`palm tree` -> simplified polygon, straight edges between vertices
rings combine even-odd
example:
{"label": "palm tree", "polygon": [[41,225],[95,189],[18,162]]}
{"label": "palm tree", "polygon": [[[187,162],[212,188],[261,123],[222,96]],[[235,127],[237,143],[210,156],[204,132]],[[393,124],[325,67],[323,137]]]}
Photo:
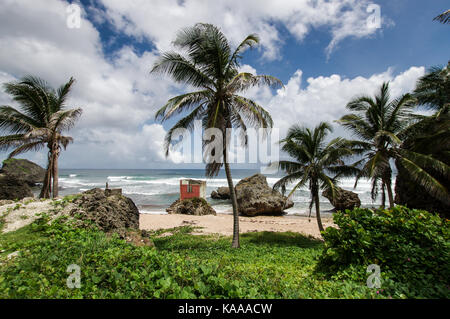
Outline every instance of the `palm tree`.
{"label": "palm tree", "polygon": [[[271,76],[238,72],[241,55],[245,49],[250,48],[257,44],[259,40],[257,36],[253,34],[246,37],[233,52],[224,34],[216,27],[210,24],[196,24],[195,26],[183,29],[177,35],[174,44],[182,53],[172,51],[163,53],[153,67],[151,73],[167,74],[175,81],[197,88],[198,90],[171,98],[156,114],[155,119],[163,121],[183,112],[190,111],[188,115],[177,122],[168,132],[165,139],[166,156],[168,155],[174,131],[180,128],[193,129],[195,120],[202,120],[203,129],[216,128],[222,132],[224,146],[220,161],[214,161],[206,165],[206,176],[216,176],[223,164],[226,174],[233,208],[234,226],[232,247],[239,247],[239,226],[238,207],[228,160],[228,140],[226,136],[226,128],[240,128],[245,133],[248,125],[265,128],[272,128],[272,120],[270,114],[262,107],[252,100],[240,95],[248,89],[258,85],[282,86],[281,81]],[[246,133],[241,138],[243,146],[247,145]]]}
{"label": "palm tree", "polygon": [[[313,205],[315,205],[317,222],[320,231],[324,230],[320,216],[319,189],[323,189],[331,191],[333,198],[337,190],[335,185],[339,177],[346,176],[351,176],[357,173],[357,168],[344,163],[343,159],[354,154],[350,143],[342,138],[335,138],[328,143],[324,143],[328,133],[332,132],[331,126],[327,122],[322,122],[312,130],[296,125],[292,126],[288,131],[287,136],[279,143],[283,143],[282,150],[292,157],[296,161],[280,161],[273,164],[286,171],[287,175],[274,184],[273,189],[281,189],[284,195],[286,187],[290,183],[297,182],[289,194],[288,198],[298,189],[307,184],[311,193],[310,212]],[[330,173],[335,175],[332,177],[329,176]]]}
{"label": "palm tree", "polygon": [[450,10],[447,10],[441,14],[437,16],[432,20],[437,21],[438,21],[444,24],[450,24]]}
{"label": "palm tree", "polygon": [[449,176],[449,168],[446,164],[428,155],[401,148],[402,138],[414,119],[411,112],[417,101],[410,94],[406,94],[396,99],[391,100],[389,93],[389,83],[383,83],[378,94],[373,98],[369,96],[363,96],[356,98],[347,104],[347,108],[354,112],[342,117],[338,122],[357,136],[360,139],[351,143],[364,154],[363,158],[356,163],[362,165],[362,169],[356,176],[355,187],[360,178],[364,177],[372,179],[372,198],[376,198],[379,182],[382,188],[387,190],[390,207],[394,207],[394,198],[391,183],[392,175],[391,160],[395,159],[407,170],[414,182],[420,184],[429,192],[435,196],[441,198],[448,196],[448,192],[443,185],[430,175],[424,168],[427,167],[431,170]]}
{"label": "palm tree", "polygon": [[62,135],[62,131],[70,129],[83,111],[79,108],[73,109],[67,109],[65,104],[70,91],[75,81],[73,78],[56,90],[50,87],[47,82],[39,78],[31,76],[26,76],[21,81],[4,84],[6,93],[10,94],[15,102],[19,104],[18,108],[4,105],[0,107],[0,130],[11,134],[0,137],[0,150],[15,149],[9,154],[9,158],[31,150],[38,151],[46,145],[48,149],[48,163],[45,177],[40,195],[41,198],[49,198],[51,191],[51,182],[53,178],[53,198],[58,197],[58,159],[62,145],[66,149],[67,145],[73,141],[72,137]]}
{"label": "palm tree", "polygon": [[[424,106],[430,110],[435,110],[434,114],[428,116],[422,115],[416,115],[417,121],[405,130],[400,136],[403,142],[401,148],[418,153],[428,155],[449,165],[450,161],[448,156],[450,148],[450,63],[445,67],[433,67],[423,76],[418,80],[413,95],[418,100],[418,104]],[[445,201],[440,201],[438,197],[429,195],[422,187],[417,187],[411,186],[411,180],[409,172],[405,171],[400,163],[396,161],[398,172],[396,183],[396,201],[401,204],[406,204],[412,208],[424,208],[442,212],[447,211],[450,204],[447,200],[447,208],[445,208]],[[424,167],[425,170],[430,172],[447,190],[450,185],[450,180],[447,176],[437,173],[431,171],[429,167]]]}

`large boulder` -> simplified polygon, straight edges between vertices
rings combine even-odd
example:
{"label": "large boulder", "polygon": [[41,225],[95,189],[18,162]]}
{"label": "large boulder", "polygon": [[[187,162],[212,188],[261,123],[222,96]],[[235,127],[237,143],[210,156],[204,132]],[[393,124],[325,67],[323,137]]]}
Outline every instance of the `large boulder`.
{"label": "large boulder", "polygon": [[240,214],[247,216],[267,215],[276,216],[283,215],[285,209],[293,207],[294,203],[277,191],[273,190],[268,184],[265,176],[261,174],[254,174],[256,175],[242,179],[235,187],[238,205]]}
{"label": "large boulder", "polygon": [[21,180],[14,179],[13,177],[4,174],[0,174],[0,200],[20,200],[27,197],[33,197],[33,193],[32,193],[31,189],[27,183]]}
{"label": "large boulder", "polygon": [[337,210],[341,210],[352,209],[356,207],[361,207],[361,202],[357,194],[353,192],[337,187],[336,186],[334,199],[332,195],[331,190],[327,190],[323,191],[322,196],[326,197],[334,207]]}
{"label": "large boulder", "polygon": [[28,160],[24,159],[19,159],[11,158],[3,161],[3,165],[0,173],[7,175],[13,179],[20,181],[26,182],[28,185],[32,186],[38,183],[42,183],[45,177],[46,170],[38,165]]}
{"label": "large boulder", "polygon": [[120,237],[125,237],[129,229],[139,229],[139,210],[131,199],[122,195],[117,192],[95,188],[88,191],[84,192],[77,198],[73,202],[74,206],[71,210],[69,215],[73,216],[77,215],[83,220],[88,220],[94,222],[102,231],[118,233]]}
{"label": "large boulder", "polygon": [[230,191],[229,187],[220,187],[216,190],[218,191],[213,191],[211,194],[211,198],[216,199],[222,200],[226,200],[230,199]]}
{"label": "large boulder", "polygon": [[172,214],[181,214],[201,216],[204,215],[216,215],[216,211],[211,207],[205,199],[201,198],[191,198],[182,200],[178,199],[175,202],[171,204],[169,208],[166,209],[167,213]]}

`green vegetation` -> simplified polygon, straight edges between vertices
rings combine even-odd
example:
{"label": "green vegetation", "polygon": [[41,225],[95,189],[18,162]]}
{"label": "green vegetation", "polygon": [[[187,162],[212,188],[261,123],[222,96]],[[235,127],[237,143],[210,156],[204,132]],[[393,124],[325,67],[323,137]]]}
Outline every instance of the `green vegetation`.
{"label": "green vegetation", "polygon": [[[192,227],[185,227],[149,232],[156,247],[137,246],[120,239],[115,235],[108,235],[91,226],[80,227],[78,223],[61,218],[48,225],[48,217],[44,215],[32,224],[13,232],[0,235],[0,298],[396,298],[419,297],[449,297],[448,289],[440,277],[449,278],[445,265],[448,260],[448,226],[437,217],[428,213],[397,208],[392,211],[373,212],[359,209],[351,212],[337,214],[335,222],[346,227],[343,231],[328,229],[325,233],[326,243],[300,234],[263,232],[243,234],[241,238],[243,247],[237,251],[229,246],[230,238],[216,235],[202,236],[191,235]],[[381,289],[370,288],[366,286],[368,264],[378,261],[381,265],[383,283]],[[81,288],[69,289],[65,283],[68,277],[67,266],[77,264],[81,269]],[[21,253],[9,261],[6,255],[17,251]],[[165,232],[171,232],[172,236],[160,236]],[[361,253],[361,247],[367,247],[367,253]],[[406,217],[410,218],[411,222],[405,222]],[[392,250],[385,247],[392,244]],[[410,257],[410,265],[405,259]]]}
{"label": "green vegetation", "polygon": [[4,165],[14,165],[14,167],[24,172],[25,173],[29,173],[29,170],[25,167],[23,167],[17,159],[13,158],[7,158],[1,163]]}
{"label": "green vegetation", "polygon": [[323,234],[325,242],[325,248],[319,262],[319,268],[331,278],[367,278],[367,273],[354,271],[361,265],[378,264],[382,270],[383,286],[387,293],[399,293],[404,296],[422,298],[450,298],[450,224],[448,220],[443,220],[436,215],[425,211],[408,209],[398,205],[395,208],[387,210],[354,209],[353,211],[339,212],[335,214],[334,221],[339,228],[328,228]]}

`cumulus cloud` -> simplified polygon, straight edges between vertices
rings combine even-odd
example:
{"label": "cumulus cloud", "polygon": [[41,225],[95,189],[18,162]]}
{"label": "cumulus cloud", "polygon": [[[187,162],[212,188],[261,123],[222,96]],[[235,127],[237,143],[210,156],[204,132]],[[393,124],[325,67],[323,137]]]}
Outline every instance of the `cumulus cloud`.
{"label": "cumulus cloud", "polygon": [[303,73],[300,69],[296,71],[286,84],[284,89],[280,89],[272,94],[267,90],[249,92],[248,96],[256,100],[270,112],[274,120],[274,127],[279,128],[283,137],[288,127],[294,124],[306,125],[311,127],[316,125],[321,121],[332,122],[347,113],[345,106],[352,98],[361,95],[374,95],[382,83],[388,81],[390,82],[391,94],[393,98],[412,91],[418,78],[425,74],[425,68],[414,66],[395,76],[392,67],[384,72],[367,77],[359,76],[351,79],[343,78],[339,75],[335,74],[326,77],[322,76],[307,78],[304,84]]}
{"label": "cumulus cloud", "polygon": [[275,24],[282,24],[293,37],[301,42],[311,29],[322,27],[328,28],[332,38],[329,45],[326,49],[327,56],[335,49],[339,42],[348,37],[360,38],[370,36],[376,33],[378,29],[366,24],[370,15],[366,10],[373,2],[368,0],[276,0],[219,0],[215,1],[203,0],[157,0],[153,1],[139,0],[132,1],[112,0],[101,0],[105,10],[104,15],[117,29],[135,37],[145,37],[154,42],[158,49],[165,50],[169,47],[174,35],[180,28],[190,26],[198,22],[212,23],[222,28],[232,42],[236,45],[247,35],[251,33],[256,33],[260,36],[263,49],[263,57],[271,60],[281,58],[279,50],[284,40],[283,36],[277,28]]}

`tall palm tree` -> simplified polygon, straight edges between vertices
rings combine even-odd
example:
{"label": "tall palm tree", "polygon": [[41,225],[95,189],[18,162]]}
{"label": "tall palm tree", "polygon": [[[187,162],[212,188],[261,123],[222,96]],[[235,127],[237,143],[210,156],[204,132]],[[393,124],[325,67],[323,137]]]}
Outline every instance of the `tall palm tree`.
{"label": "tall palm tree", "polygon": [[[240,128],[245,133],[248,125],[265,128],[272,128],[272,120],[270,114],[262,107],[252,100],[240,95],[250,88],[259,85],[268,85],[274,87],[282,86],[281,81],[271,76],[239,72],[241,55],[245,49],[250,48],[257,44],[259,40],[255,34],[247,36],[233,52],[225,36],[218,28],[210,24],[197,24],[192,27],[185,28],[178,33],[173,44],[181,53],[172,51],[163,53],[150,72],[169,75],[177,82],[197,88],[198,90],[171,98],[156,114],[156,119],[164,121],[178,114],[189,111],[190,113],[177,122],[168,132],[165,139],[165,148],[167,157],[172,140],[172,135],[176,129],[183,128],[193,130],[195,120],[202,120],[203,129],[216,128],[222,132],[224,148],[220,155],[221,160],[206,164],[206,176],[216,176],[223,164],[226,174],[232,203],[234,226],[232,247],[239,247],[239,222],[237,201],[228,160],[228,140],[226,136],[226,128]],[[247,145],[246,133],[241,138],[243,145]]]}
{"label": "tall palm tree", "polygon": [[450,24],[450,10],[446,10],[446,11],[439,15],[434,18],[433,20],[438,21],[444,24]]}
{"label": "tall palm tree", "polygon": [[[65,150],[67,145],[73,141],[72,137],[62,135],[62,132],[71,128],[82,112],[81,108],[67,109],[65,104],[71,89],[75,81],[73,78],[56,90],[50,87],[47,82],[39,78],[31,76],[26,76],[21,81],[4,84],[5,91],[12,96],[13,100],[19,104],[18,108],[4,105],[0,107],[0,130],[9,133],[9,135],[0,136],[0,150],[15,149],[9,154],[9,158],[31,150],[37,151],[46,146],[48,147],[48,163],[40,198],[49,198],[52,189],[53,198],[58,197],[58,160],[62,144]],[[53,178],[53,187],[50,186]]]}
{"label": "tall palm tree", "polygon": [[372,179],[372,197],[376,197],[379,183],[387,190],[390,208],[394,206],[394,198],[391,185],[392,171],[390,161],[395,158],[409,173],[414,182],[418,183],[435,196],[442,198],[447,197],[448,193],[444,186],[429,174],[424,168],[427,167],[432,170],[446,175],[450,174],[448,165],[428,155],[400,148],[402,142],[401,138],[409,127],[413,119],[412,110],[417,102],[410,94],[406,94],[396,99],[390,99],[389,88],[389,83],[383,83],[378,94],[373,98],[369,96],[363,96],[356,98],[347,104],[347,108],[353,112],[342,117],[338,122],[360,139],[352,142],[354,146],[364,153],[363,158],[356,163],[362,165],[362,169],[356,176],[355,187],[360,178],[364,177]]}
{"label": "tall palm tree", "polygon": [[[273,189],[281,189],[284,195],[287,185],[296,182],[295,185],[289,194],[288,198],[298,189],[307,184],[311,193],[310,212],[313,205],[315,205],[317,222],[320,231],[324,230],[320,216],[319,189],[325,189],[331,191],[333,198],[337,190],[335,185],[339,177],[355,175],[358,171],[356,167],[344,163],[343,159],[354,154],[350,143],[342,138],[336,138],[327,143],[324,142],[329,132],[333,132],[331,127],[327,122],[322,122],[312,130],[295,125],[289,129],[286,137],[279,142],[283,143],[282,150],[296,161],[281,161],[273,163],[288,174],[274,184]],[[335,175],[330,178],[330,174]]]}

